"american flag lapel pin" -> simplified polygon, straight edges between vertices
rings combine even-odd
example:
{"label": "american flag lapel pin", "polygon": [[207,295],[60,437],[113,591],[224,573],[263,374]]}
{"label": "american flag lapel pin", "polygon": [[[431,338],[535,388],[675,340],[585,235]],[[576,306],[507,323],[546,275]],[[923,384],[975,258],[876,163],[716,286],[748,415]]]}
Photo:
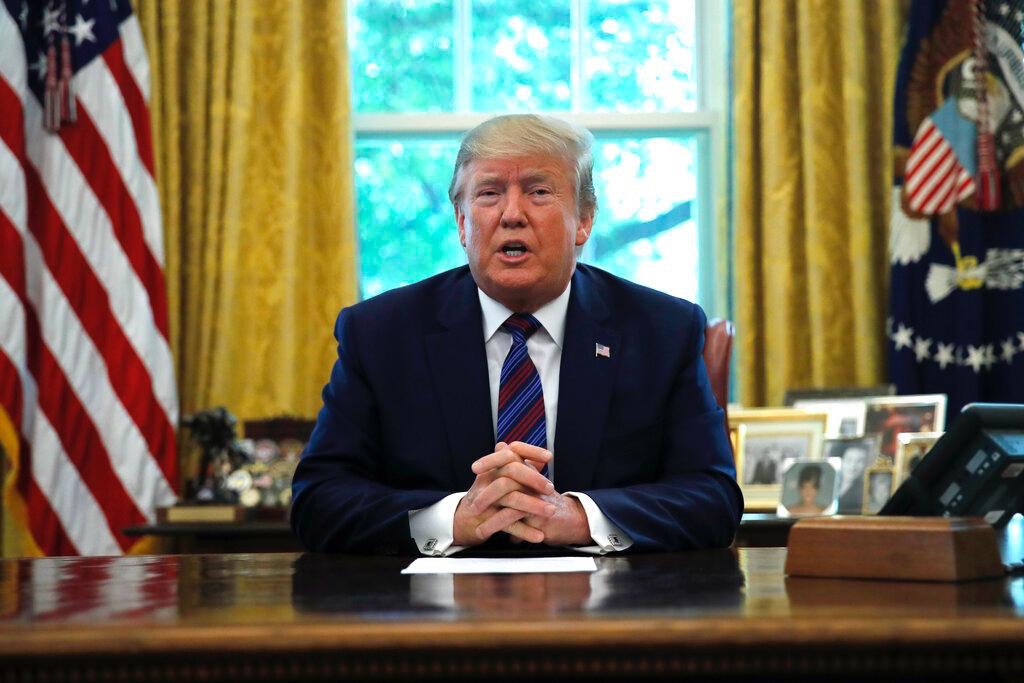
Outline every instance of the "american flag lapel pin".
{"label": "american flag lapel pin", "polygon": [[599,357],[610,358],[611,351],[610,347],[600,343],[595,343],[595,357]]}

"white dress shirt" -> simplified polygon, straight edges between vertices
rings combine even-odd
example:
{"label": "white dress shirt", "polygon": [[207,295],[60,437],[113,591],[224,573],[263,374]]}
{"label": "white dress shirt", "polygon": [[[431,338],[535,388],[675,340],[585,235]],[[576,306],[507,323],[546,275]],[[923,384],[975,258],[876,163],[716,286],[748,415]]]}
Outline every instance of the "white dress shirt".
{"label": "white dress shirt", "polygon": [[[561,354],[571,282],[562,294],[533,313],[542,326],[527,339],[527,350],[539,374],[544,398],[548,449],[554,456],[548,464],[548,474],[557,489],[557,446],[555,442]],[[456,492],[426,508],[409,512],[411,534],[422,554],[433,556],[450,555],[465,548],[452,545],[455,509],[467,492]],[[513,312],[478,289],[482,314],[492,413],[492,425],[496,431],[501,368],[512,344],[512,335],[500,328]],[[611,523],[589,496],[578,492],[565,492],[579,500],[586,514],[594,545],[575,548],[582,551],[602,554],[626,549],[632,545],[633,540]]]}

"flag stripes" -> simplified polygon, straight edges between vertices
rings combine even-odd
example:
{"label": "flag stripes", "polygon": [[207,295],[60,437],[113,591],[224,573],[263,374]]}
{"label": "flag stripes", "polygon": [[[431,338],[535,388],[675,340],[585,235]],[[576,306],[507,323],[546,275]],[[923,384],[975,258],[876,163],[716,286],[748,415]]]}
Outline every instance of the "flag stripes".
{"label": "flag stripes", "polygon": [[73,90],[78,119],[54,132],[44,130],[40,97],[45,61],[34,54],[43,43],[39,19],[43,7],[20,0],[0,0],[0,179],[0,321],[0,407],[19,431],[12,487],[23,501],[27,528],[36,544],[47,554],[119,554],[131,549],[135,540],[123,533],[125,527],[154,520],[156,506],[173,502],[177,474],[174,426],[179,415],[169,343],[162,241],[148,109],[149,74],[138,24],[125,1],[77,5],[76,11],[96,23],[93,34],[75,37]]}
{"label": "flag stripes", "polygon": [[103,137],[94,125],[88,110],[82,109],[75,128],[61,130],[61,138],[75,163],[84,170],[83,176],[111,220],[111,227],[123,247],[130,266],[135,273],[150,300],[160,302],[153,310],[154,323],[163,335],[167,334],[166,296],[161,264],[156,260],[144,239],[144,232],[136,202],[124,202],[124,197],[132,194],[123,179],[120,166],[113,159],[107,146],[98,143]]}
{"label": "flag stripes", "polygon": [[[139,209],[143,223],[145,241],[157,261],[162,267],[163,255],[162,235],[159,220],[158,195],[151,168],[145,164],[147,157],[152,165],[152,151],[149,133],[149,115],[143,104],[137,103],[131,105],[119,95],[119,90],[113,95],[106,95],[110,90],[132,82],[123,72],[118,78],[106,68],[104,62],[97,60],[82,70],[76,81],[80,86],[80,99],[94,118],[104,144],[108,147],[133,202]],[[145,137],[141,140],[127,133],[131,128]]]}
{"label": "flag stripes", "polygon": [[[107,91],[120,93],[123,98],[123,105],[129,114],[134,136],[125,137],[125,141],[131,143],[138,148],[138,156],[150,179],[155,175],[153,154],[151,141],[149,113],[144,97],[127,65],[122,50],[114,49],[106,52],[102,61],[97,61],[82,70],[86,80],[97,77],[112,79],[115,83],[94,84],[94,87],[102,87]],[[89,92],[88,83],[83,81],[82,86],[84,92]],[[93,110],[98,111],[95,100]],[[103,90],[94,90],[91,92],[103,92]],[[98,74],[90,73],[93,71],[102,72]],[[87,103],[90,99],[83,98]],[[96,96],[91,96],[94,101]]]}
{"label": "flag stripes", "polygon": [[931,120],[926,118],[916,135],[905,166],[904,184],[909,206],[915,212],[926,215],[944,214],[952,209],[958,201],[971,195],[975,190],[975,181],[958,161],[951,146]]}

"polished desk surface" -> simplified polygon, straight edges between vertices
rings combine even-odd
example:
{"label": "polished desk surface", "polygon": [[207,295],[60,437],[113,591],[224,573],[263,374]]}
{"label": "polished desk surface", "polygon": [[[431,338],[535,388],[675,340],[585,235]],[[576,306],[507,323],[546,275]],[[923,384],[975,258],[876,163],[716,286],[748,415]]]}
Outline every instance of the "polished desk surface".
{"label": "polished desk surface", "polygon": [[[293,533],[287,521],[248,521],[244,522],[216,523],[204,522],[184,523],[180,522],[139,525],[125,528],[123,532],[132,537],[151,535],[163,538],[170,542],[163,548],[164,552],[209,554],[214,553],[246,552],[250,553],[302,551],[301,545]],[[769,547],[786,545],[790,528],[796,520],[778,517],[774,514],[756,513],[745,513],[742,518],[735,542],[738,547]]]}
{"label": "polished desk surface", "polygon": [[784,577],[785,548],[746,549],[598,558],[597,573],[494,575],[400,575],[410,558],[338,556],[287,553],[10,560],[0,562],[0,680],[188,680],[435,677],[563,677],[567,675],[814,675],[995,673],[1024,673],[1024,576],[958,584],[798,578]]}

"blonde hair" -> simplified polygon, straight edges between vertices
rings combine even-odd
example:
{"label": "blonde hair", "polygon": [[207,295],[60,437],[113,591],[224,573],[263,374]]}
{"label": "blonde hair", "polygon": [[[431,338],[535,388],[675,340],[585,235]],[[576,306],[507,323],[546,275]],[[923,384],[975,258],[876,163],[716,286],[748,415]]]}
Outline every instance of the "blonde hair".
{"label": "blonde hair", "polygon": [[553,117],[534,114],[515,114],[494,117],[468,131],[461,143],[448,193],[450,201],[456,206],[461,202],[464,185],[463,170],[472,160],[510,158],[537,155],[553,156],[566,160],[574,170],[576,204],[579,215],[592,215],[596,213],[597,203],[593,180],[592,134],[584,128]]}

